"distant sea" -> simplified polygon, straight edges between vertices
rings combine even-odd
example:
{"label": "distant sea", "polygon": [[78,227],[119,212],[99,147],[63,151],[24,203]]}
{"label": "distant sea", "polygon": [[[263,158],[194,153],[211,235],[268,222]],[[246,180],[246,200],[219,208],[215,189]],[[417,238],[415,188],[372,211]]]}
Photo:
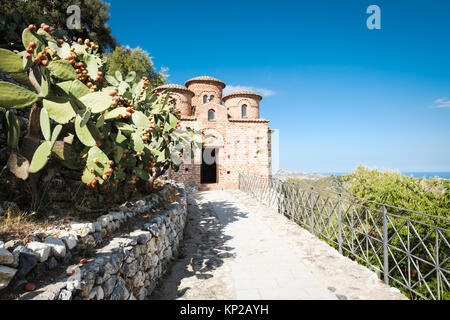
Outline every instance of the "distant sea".
{"label": "distant sea", "polygon": [[[402,172],[402,175],[407,176],[411,176],[417,178],[427,178],[427,179],[436,177],[441,178],[450,179],[450,172]],[[350,173],[348,172],[331,172],[333,173],[327,172],[329,173],[324,173],[322,174],[329,175],[344,175]]]}

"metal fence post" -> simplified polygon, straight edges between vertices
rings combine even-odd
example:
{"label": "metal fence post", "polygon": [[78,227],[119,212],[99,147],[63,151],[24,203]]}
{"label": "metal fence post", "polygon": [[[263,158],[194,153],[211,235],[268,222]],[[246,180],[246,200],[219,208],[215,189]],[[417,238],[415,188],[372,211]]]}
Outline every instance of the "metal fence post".
{"label": "metal fence post", "polygon": [[439,239],[438,230],[435,226],[434,231],[436,236],[435,247],[435,266],[436,270],[437,288],[437,299],[440,300],[441,300],[441,277],[440,270],[439,243]]}
{"label": "metal fence post", "polygon": [[338,240],[339,252],[342,256],[342,216],[341,209],[342,205],[341,204],[341,194],[339,194],[338,197]]}
{"label": "metal fence post", "polygon": [[241,174],[239,171],[238,176],[238,189],[242,191],[241,186]]}
{"label": "metal fence post", "polygon": [[387,207],[383,206],[383,250],[384,266],[383,270],[384,278],[384,282],[389,285],[389,264],[388,243],[388,228],[387,213],[386,208]]}
{"label": "metal fence post", "polygon": [[315,225],[314,208],[314,202],[313,187],[311,187],[310,201],[311,203],[310,210],[311,208],[311,233],[314,234]]}
{"label": "metal fence post", "polygon": [[278,208],[279,214],[284,214],[284,183],[281,183],[280,188],[278,195]]}
{"label": "metal fence post", "polygon": [[282,213],[284,216],[288,217],[289,212],[288,212],[290,204],[288,197],[288,185],[286,184],[284,184],[283,192],[283,196]]}

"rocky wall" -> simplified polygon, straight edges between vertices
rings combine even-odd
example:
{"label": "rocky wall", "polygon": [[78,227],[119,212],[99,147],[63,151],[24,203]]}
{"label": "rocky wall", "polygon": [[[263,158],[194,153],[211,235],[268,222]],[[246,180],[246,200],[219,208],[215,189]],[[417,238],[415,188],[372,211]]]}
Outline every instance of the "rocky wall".
{"label": "rocky wall", "polygon": [[[171,183],[165,185],[159,193],[150,195],[143,200],[130,203],[99,217],[95,222],[72,223],[65,229],[47,230],[31,236],[32,241],[25,244],[22,240],[15,240],[0,244],[0,289],[20,285],[20,281],[29,282],[29,271],[41,267],[42,272],[48,272],[49,263],[63,266],[66,270],[53,281],[20,296],[19,299],[49,300],[93,299],[124,300],[147,299],[166,270],[169,261],[177,256],[178,247],[183,235],[187,212],[186,194],[184,186]],[[71,252],[85,248],[91,252],[90,256],[77,264],[70,265]],[[150,215],[150,209],[162,204],[162,209]],[[173,198],[177,198],[177,202],[171,202]]]}

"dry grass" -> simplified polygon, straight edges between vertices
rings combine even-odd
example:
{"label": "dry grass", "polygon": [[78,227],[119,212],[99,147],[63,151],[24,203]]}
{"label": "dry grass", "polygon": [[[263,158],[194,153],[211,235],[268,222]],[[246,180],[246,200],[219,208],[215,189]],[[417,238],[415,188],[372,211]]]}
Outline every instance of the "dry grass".
{"label": "dry grass", "polygon": [[5,218],[1,221],[0,226],[0,238],[4,240],[15,239],[23,237],[31,233],[35,230],[44,228],[48,226],[48,221],[36,221],[34,217],[36,213],[23,211],[18,208],[14,206],[9,206],[5,213]]}
{"label": "dry grass", "polygon": [[[62,219],[67,220],[77,219],[88,220],[94,220],[99,216],[106,213],[110,207],[115,207],[115,203],[106,201],[98,204],[97,199],[88,199],[81,194],[83,200],[76,203],[62,201],[57,203],[56,207],[50,206],[46,207],[45,214],[40,211],[38,212],[23,210],[14,205],[7,208],[4,213],[3,220],[0,216],[0,241],[8,241],[12,239],[22,239],[36,231],[60,225]],[[170,188],[168,194],[168,203],[172,202],[179,201],[178,190],[175,188]],[[163,186],[165,182],[163,179],[158,179],[155,183],[155,192]],[[144,196],[135,192],[133,197],[128,199],[128,201],[141,200]],[[94,202],[97,206],[91,206]],[[153,213],[150,211],[149,216]]]}

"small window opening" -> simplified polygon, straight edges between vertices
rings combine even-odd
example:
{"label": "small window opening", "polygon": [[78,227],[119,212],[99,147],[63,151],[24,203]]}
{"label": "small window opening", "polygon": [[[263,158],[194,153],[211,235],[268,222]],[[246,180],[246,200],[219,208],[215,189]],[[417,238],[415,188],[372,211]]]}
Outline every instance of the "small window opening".
{"label": "small window opening", "polygon": [[241,109],[242,113],[242,117],[244,117],[242,118],[247,117],[247,105],[243,104],[245,105],[242,105],[242,111]]}
{"label": "small window opening", "polygon": [[207,95],[204,95],[203,98],[203,104],[207,103],[207,99],[208,99]]}
{"label": "small window opening", "polygon": [[208,111],[208,121],[215,121],[215,111],[211,109],[211,110]]}

